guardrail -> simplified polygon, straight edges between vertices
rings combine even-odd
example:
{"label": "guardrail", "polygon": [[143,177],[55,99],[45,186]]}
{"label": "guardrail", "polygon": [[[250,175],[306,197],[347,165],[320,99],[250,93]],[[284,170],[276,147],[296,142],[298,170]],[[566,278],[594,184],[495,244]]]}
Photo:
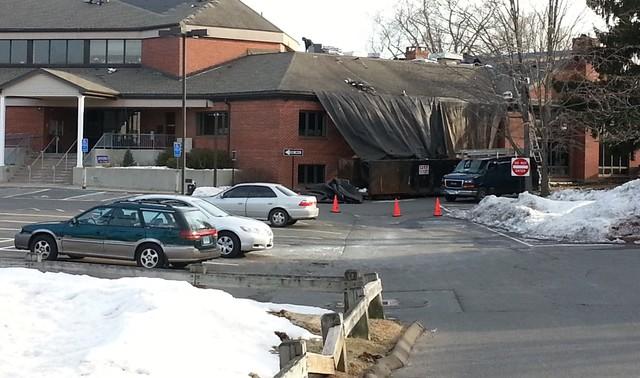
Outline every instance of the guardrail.
{"label": "guardrail", "polygon": [[166,149],[172,146],[173,143],[176,139],[174,135],[162,134],[126,134],[104,133],[95,145],[93,149]]}
{"label": "guardrail", "polygon": [[65,170],[69,169],[68,168],[68,157],[71,152],[77,144],[78,140],[76,139],[73,143],[59,160],[52,166],[53,174],[52,173],[53,179],[53,183],[55,183],[56,179],[56,171],[58,166],[64,161],[65,163]]}
{"label": "guardrail", "polygon": [[382,283],[377,273],[361,275],[356,271],[350,270],[345,273],[344,281],[345,287],[344,292],[345,314],[333,313],[323,315],[321,319],[323,346],[321,354],[307,352],[305,340],[292,340],[283,342],[279,347],[281,371],[274,377],[278,378],[307,378],[310,374],[325,375],[334,375],[338,372],[348,373],[346,342],[348,336],[369,339],[369,319],[384,319],[384,314],[382,298]]}

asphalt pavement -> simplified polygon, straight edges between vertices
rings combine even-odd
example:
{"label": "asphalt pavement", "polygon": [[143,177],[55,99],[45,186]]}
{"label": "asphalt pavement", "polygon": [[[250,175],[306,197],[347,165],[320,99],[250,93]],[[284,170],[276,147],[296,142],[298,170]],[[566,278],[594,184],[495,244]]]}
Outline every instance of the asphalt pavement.
{"label": "asphalt pavement", "polygon": [[[341,205],[341,214],[331,214],[329,205],[322,205],[319,220],[301,222],[290,228],[274,230],[276,246],[272,250],[247,254],[243,259],[213,261],[212,269],[269,273],[337,275],[349,269],[380,273],[383,280],[386,316],[406,322],[419,320],[429,329],[416,346],[409,366],[394,373],[394,377],[618,377],[637,376],[640,369],[640,309],[638,272],[640,267],[640,250],[634,245],[575,245],[528,239],[449,217],[433,218],[434,199],[427,198],[401,201],[402,217],[392,218],[392,201],[367,202],[361,205]],[[12,238],[22,224],[50,220],[64,220],[89,207],[139,193],[57,188],[20,188],[0,187],[0,253],[13,253]],[[334,294],[312,293],[289,290],[232,289],[231,294],[263,301],[304,304],[340,310],[342,299]],[[447,210],[470,208],[474,203],[443,204]]]}

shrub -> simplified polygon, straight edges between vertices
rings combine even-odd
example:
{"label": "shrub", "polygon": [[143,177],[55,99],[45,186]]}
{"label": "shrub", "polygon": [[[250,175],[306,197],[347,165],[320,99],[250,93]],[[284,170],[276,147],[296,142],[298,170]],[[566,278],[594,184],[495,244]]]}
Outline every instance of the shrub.
{"label": "shrub", "polygon": [[[187,155],[187,167],[194,169],[213,169],[216,164],[218,169],[231,168],[232,164],[229,155],[224,151],[217,151],[206,149],[193,149]],[[217,164],[213,163],[217,157]]]}
{"label": "shrub", "polygon": [[156,159],[156,165],[159,166],[165,166],[171,168],[177,168],[177,161],[173,155],[173,151],[172,149],[164,150],[161,154],[160,153]]}
{"label": "shrub", "polygon": [[134,166],[136,165],[136,161],[134,159],[132,154],[130,150],[127,150],[124,155],[123,161],[122,164],[123,167],[129,167]]}

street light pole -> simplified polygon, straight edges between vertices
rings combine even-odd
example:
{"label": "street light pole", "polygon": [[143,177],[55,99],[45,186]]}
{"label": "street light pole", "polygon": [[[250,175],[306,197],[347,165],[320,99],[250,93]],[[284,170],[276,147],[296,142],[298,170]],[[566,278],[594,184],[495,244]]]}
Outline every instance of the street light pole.
{"label": "street light pole", "polygon": [[182,140],[182,156],[181,179],[181,194],[184,195],[185,193],[185,184],[186,162],[187,162],[186,155],[187,120],[186,107],[187,90],[186,77],[186,41],[187,33],[181,33],[182,43],[182,121],[183,125]]}

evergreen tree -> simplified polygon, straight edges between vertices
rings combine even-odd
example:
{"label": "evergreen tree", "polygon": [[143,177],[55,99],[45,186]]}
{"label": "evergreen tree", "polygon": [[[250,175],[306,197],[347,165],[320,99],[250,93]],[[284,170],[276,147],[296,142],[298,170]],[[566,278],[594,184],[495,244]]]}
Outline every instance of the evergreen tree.
{"label": "evergreen tree", "polygon": [[136,165],[136,161],[134,159],[130,150],[127,150],[125,153],[122,164],[123,167],[129,167],[134,166]]}

